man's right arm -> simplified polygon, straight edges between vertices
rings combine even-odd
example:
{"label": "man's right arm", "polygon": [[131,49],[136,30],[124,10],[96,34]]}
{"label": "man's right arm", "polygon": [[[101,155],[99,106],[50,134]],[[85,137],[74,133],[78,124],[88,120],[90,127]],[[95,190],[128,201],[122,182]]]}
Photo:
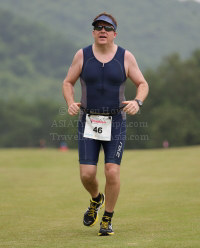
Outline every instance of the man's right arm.
{"label": "man's right arm", "polygon": [[83,51],[81,48],[75,55],[71,65],[68,71],[68,73],[66,77],[63,82],[63,86],[62,88],[64,97],[68,105],[68,113],[73,116],[77,114],[79,110],[81,104],[79,103],[75,103],[74,98],[74,86],[80,75],[82,70],[83,60]]}

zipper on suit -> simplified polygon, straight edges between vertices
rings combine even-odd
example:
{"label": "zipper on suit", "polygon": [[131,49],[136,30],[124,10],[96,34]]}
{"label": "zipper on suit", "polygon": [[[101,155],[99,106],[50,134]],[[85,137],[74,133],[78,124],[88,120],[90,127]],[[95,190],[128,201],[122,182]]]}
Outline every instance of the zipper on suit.
{"label": "zipper on suit", "polygon": [[104,91],[104,62],[102,65],[102,95]]}

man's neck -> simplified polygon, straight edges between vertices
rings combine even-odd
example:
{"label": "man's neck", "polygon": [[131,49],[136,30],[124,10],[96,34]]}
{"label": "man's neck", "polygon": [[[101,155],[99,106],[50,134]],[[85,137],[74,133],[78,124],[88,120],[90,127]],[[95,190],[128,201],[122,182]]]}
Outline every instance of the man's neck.
{"label": "man's neck", "polygon": [[96,43],[93,44],[93,51],[97,53],[107,54],[109,53],[113,53],[111,52],[115,53],[116,52],[116,48],[117,46],[114,42],[110,44],[100,45]]}

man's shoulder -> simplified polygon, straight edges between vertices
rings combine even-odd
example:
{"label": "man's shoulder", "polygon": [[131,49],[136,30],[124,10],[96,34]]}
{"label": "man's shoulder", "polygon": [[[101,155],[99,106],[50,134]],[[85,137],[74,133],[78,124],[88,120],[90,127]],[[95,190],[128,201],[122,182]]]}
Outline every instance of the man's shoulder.
{"label": "man's shoulder", "polygon": [[83,50],[81,49],[79,49],[76,53],[73,60],[72,64],[80,64],[81,66],[83,59]]}
{"label": "man's shoulder", "polygon": [[135,61],[135,57],[134,56],[130,51],[126,50],[125,51],[125,60],[128,61]]}
{"label": "man's shoulder", "polygon": [[76,53],[74,57],[74,63],[80,64],[81,68],[82,67],[84,58],[85,58],[85,54],[91,54],[92,52],[92,45],[89,45],[89,46],[79,49]]}
{"label": "man's shoulder", "polygon": [[137,63],[135,58],[133,54],[130,52],[126,50],[125,54],[124,63],[125,61],[125,66],[127,73],[127,77],[128,75],[129,68],[135,68],[137,67]]}
{"label": "man's shoulder", "polygon": [[80,58],[82,58],[85,51],[87,51],[91,49],[92,49],[92,45],[90,45],[86,47],[80,49],[76,52],[75,57]]}
{"label": "man's shoulder", "polygon": [[83,50],[92,49],[92,44],[91,44],[87,46],[83,48],[81,49]]}
{"label": "man's shoulder", "polygon": [[120,46],[116,44],[116,46],[118,46],[118,49],[121,49],[126,51],[126,49]]}
{"label": "man's shoulder", "polygon": [[83,54],[85,55],[86,54],[90,54],[91,56],[92,52],[92,45],[91,45],[84,47],[82,50]]}
{"label": "man's shoulder", "polygon": [[134,57],[132,53],[130,51],[126,50],[126,52],[125,50],[126,56],[130,57]]}
{"label": "man's shoulder", "polygon": [[78,60],[83,58],[83,49],[79,49],[76,53],[74,57],[74,58]]}

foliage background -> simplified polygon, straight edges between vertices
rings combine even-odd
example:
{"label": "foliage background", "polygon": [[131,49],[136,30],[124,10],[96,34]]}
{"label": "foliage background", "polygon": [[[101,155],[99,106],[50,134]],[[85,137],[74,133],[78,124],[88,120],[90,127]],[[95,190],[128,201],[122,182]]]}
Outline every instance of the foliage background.
{"label": "foliage background", "polygon": [[47,26],[53,31],[60,32],[70,41],[76,44],[81,48],[93,42],[91,35],[91,23],[95,16],[102,12],[106,11],[113,14],[118,21],[118,35],[116,42],[121,46],[131,51],[136,57],[141,69],[143,70],[148,67],[154,67],[159,64],[162,57],[171,53],[176,52],[180,53],[184,58],[189,56],[192,51],[199,46],[200,34],[199,30],[200,16],[200,4],[190,1],[182,2],[175,0],[159,1],[161,0],[123,0],[112,0],[108,1],[104,0],[100,1],[94,0],[42,0],[26,1],[28,0],[0,0],[0,8],[11,10],[16,14],[27,18],[30,20],[39,22]]}
{"label": "foliage background", "polygon": [[[41,1],[9,0],[0,0],[0,147],[37,147],[41,138],[45,139],[48,147],[58,147],[63,140],[67,142],[70,148],[77,148],[76,136],[77,132],[77,117],[71,118],[66,113],[66,105],[62,95],[62,82],[66,74],[75,52],[82,47],[92,43],[90,21],[100,12],[106,11],[116,15],[118,22],[118,35],[116,43],[129,50],[134,54],[143,73],[150,86],[150,93],[139,114],[127,117],[127,137],[126,148],[129,149],[162,147],[163,140],[168,140],[171,146],[180,146],[200,144],[199,118],[200,90],[199,82],[200,74],[200,34],[199,29],[200,17],[199,13],[200,5],[194,2],[162,1],[155,0],[133,1],[127,0],[122,2],[117,0],[99,2],[86,0],[80,1],[67,1],[61,0],[55,1],[45,0]],[[126,99],[133,99],[135,95],[135,87],[128,79],[126,87]],[[78,81],[75,88],[76,96],[76,101],[80,101],[80,85]],[[52,132],[57,134],[53,140]],[[148,138],[146,140],[142,139],[143,135]],[[134,134],[135,140],[131,139]]]}

